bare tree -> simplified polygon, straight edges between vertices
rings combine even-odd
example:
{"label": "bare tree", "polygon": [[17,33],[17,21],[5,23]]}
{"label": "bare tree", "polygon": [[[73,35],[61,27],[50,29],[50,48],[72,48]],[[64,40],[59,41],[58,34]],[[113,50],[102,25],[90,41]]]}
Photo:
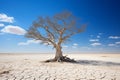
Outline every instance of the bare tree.
{"label": "bare tree", "polygon": [[62,48],[61,44],[62,44],[69,39],[70,39],[70,37],[76,34],[83,32],[86,26],[87,25],[79,25],[78,20],[75,16],[74,16],[69,12],[65,11],[63,12],[55,15],[51,18],[52,17],[44,17],[46,18],[40,17],[32,23],[31,27],[30,27],[25,36],[28,38],[32,38],[38,40],[40,40],[42,44],[43,43],[44,43],[48,45],[53,45],[53,47],[54,47],[56,51],[55,58],[53,59],[48,60],[45,62],[56,61],[64,61],[71,62],[75,61],[65,56],[63,56],[62,52]]}

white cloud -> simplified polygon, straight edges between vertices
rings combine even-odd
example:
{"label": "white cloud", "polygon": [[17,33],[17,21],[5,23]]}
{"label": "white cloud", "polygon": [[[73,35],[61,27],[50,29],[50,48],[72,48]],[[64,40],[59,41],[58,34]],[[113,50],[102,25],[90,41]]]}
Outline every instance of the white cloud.
{"label": "white cloud", "polygon": [[104,33],[98,33],[98,35],[102,35]]}
{"label": "white cloud", "polygon": [[75,43],[74,42],[73,46],[77,46],[79,44]]}
{"label": "white cloud", "polygon": [[20,45],[27,45],[31,44],[35,43],[33,44],[38,44],[42,41],[38,40],[32,39],[34,40],[29,40],[25,42],[21,42],[17,44]]}
{"label": "white cloud", "polygon": [[120,45],[120,40],[119,42],[115,42],[115,44]]}
{"label": "white cloud", "polygon": [[100,38],[99,34],[97,37],[98,38]]}
{"label": "white cloud", "polygon": [[98,33],[97,38],[101,38],[101,35],[104,33]]}
{"label": "white cloud", "polygon": [[[100,38],[102,37],[100,36],[104,33],[97,33],[99,34],[95,37]],[[94,37],[96,35],[90,35],[90,37]]]}
{"label": "white cloud", "polygon": [[108,46],[115,46],[116,47],[120,45],[120,40],[119,42],[111,43],[113,44],[108,44]]}
{"label": "white cloud", "polygon": [[95,46],[99,46],[103,44],[99,43],[95,42],[97,43],[93,43],[90,45]]}
{"label": "white cloud", "polygon": [[65,45],[61,46],[64,48],[68,48],[69,47]]}
{"label": "white cloud", "polygon": [[0,14],[0,22],[4,22],[13,23],[14,21],[14,17],[10,17],[5,14]]}
{"label": "white cloud", "polygon": [[53,45],[49,42],[47,43],[43,43],[43,45],[51,46]]}
{"label": "white cloud", "polygon": [[119,39],[120,37],[120,36],[109,36],[109,39]]}
{"label": "white cloud", "polygon": [[77,46],[72,46],[72,48],[77,48]]}
{"label": "white cloud", "polygon": [[18,26],[9,25],[5,27],[1,30],[1,32],[6,33],[14,34],[19,35],[24,35],[26,32],[24,29]]}
{"label": "white cloud", "polygon": [[89,50],[92,48],[88,47],[80,47],[82,49],[84,49],[87,50],[85,49]]}
{"label": "white cloud", "polygon": [[43,45],[49,45],[47,43],[43,43]]}
{"label": "white cloud", "polygon": [[98,39],[91,39],[88,41],[92,42],[96,42],[100,40]]}
{"label": "white cloud", "polygon": [[116,46],[116,44],[108,44],[108,46]]}
{"label": "white cloud", "polygon": [[76,44],[75,42],[72,46],[72,48],[77,48],[78,46],[77,42]]}
{"label": "white cloud", "polygon": [[0,22],[0,27],[3,27],[5,25],[1,23]]}

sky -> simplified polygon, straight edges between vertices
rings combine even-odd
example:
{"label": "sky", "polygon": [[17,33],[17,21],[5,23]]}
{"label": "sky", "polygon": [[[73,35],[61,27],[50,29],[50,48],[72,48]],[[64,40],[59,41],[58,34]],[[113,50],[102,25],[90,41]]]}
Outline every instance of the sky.
{"label": "sky", "polygon": [[47,46],[44,44],[40,44],[40,42],[33,39],[28,39],[23,36],[25,35],[27,28],[28,30],[33,21],[37,19],[37,17],[42,16],[42,17],[49,16],[53,16],[57,13],[59,13],[66,10],[72,12],[72,14],[80,19],[79,23],[83,24],[87,24],[87,26],[86,30],[82,33],[73,36],[67,43],[62,45],[64,53],[120,53],[120,5],[119,6],[120,2],[119,0],[11,0],[0,0],[0,53],[54,53],[55,51],[51,46]]}

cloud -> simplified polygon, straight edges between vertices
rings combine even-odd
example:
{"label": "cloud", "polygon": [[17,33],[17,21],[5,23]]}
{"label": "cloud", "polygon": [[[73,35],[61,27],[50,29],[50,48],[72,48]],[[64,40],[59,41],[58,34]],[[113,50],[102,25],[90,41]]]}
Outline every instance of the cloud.
{"label": "cloud", "polygon": [[88,41],[92,42],[96,42],[100,40],[98,39],[91,39]]}
{"label": "cloud", "polygon": [[72,48],[77,48],[77,46],[72,46]]}
{"label": "cloud", "polygon": [[68,46],[64,45],[65,46],[61,46],[64,48],[68,48]]}
{"label": "cloud", "polygon": [[102,35],[104,33],[98,33],[98,35]]}
{"label": "cloud", "polygon": [[5,14],[0,14],[0,22],[4,22],[13,23],[14,21],[14,17],[10,17]]}
{"label": "cloud", "polygon": [[116,46],[116,44],[108,44],[108,46]]}
{"label": "cloud", "polygon": [[101,35],[104,33],[98,33],[97,38],[101,38]]}
{"label": "cloud", "polygon": [[114,43],[120,45],[120,40],[119,42],[116,42]]}
{"label": "cloud", "polygon": [[116,42],[112,44],[108,44],[108,46],[116,46],[116,47],[120,45],[120,41],[118,42]]}
{"label": "cloud", "polygon": [[100,38],[99,34],[97,37],[98,38]]}
{"label": "cloud", "polygon": [[99,46],[103,44],[97,42],[95,43],[90,44],[93,46]]}
{"label": "cloud", "polygon": [[42,41],[38,40],[32,39],[34,40],[29,40],[25,42],[21,42],[17,44],[19,45],[25,45],[34,44],[38,44]]}
{"label": "cloud", "polygon": [[0,22],[0,27],[3,27],[5,25],[1,23]]}
{"label": "cloud", "polygon": [[24,35],[26,32],[24,29],[18,26],[9,25],[5,27],[1,30],[1,32],[6,33],[14,34],[19,35]]}
{"label": "cloud", "polygon": [[[99,34],[95,37],[100,38],[102,37],[100,36],[104,33],[97,33]],[[94,37],[96,35],[90,35],[90,37]]]}
{"label": "cloud", "polygon": [[72,47],[73,48],[77,48],[78,46],[77,42],[76,44],[75,42]]}
{"label": "cloud", "polygon": [[75,43],[74,42],[73,46],[77,46],[79,44]]}
{"label": "cloud", "polygon": [[119,39],[120,37],[118,36],[109,36],[109,39]]}
{"label": "cloud", "polygon": [[43,43],[43,45],[51,46],[53,45],[49,42],[47,43]]}
{"label": "cloud", "polygon": [[82,49],[84,49],[87,50],[85,49],[89,50],[92,48],[88,47],[80,47]]}

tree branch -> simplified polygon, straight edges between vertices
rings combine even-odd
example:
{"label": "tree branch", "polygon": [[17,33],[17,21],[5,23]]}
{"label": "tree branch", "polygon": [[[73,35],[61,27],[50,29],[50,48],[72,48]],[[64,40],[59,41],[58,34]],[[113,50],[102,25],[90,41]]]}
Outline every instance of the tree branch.
{"label": "tree branch", "polygon": [[44,28],[46,31],[50,40],[55,42],[55,37],[53,33],[49,30],[48,26],[45,26]]}
{"label": "tree branch", "polygon": [[63,41],[67,40],[69,38],[74,35],[78,33],[80,33],[84,31],[86,27],[86,25],[83,25],[79,30],[78,28],[76,32],[73,32],[63,37]]}
{"label": "tree branch", "polygon": [[63,38],[62,38],[64,33],[66,29],[67,28],[64,28],[59,31],[60,36],[58,42],[58,44],[61,44],[63,42]]}
{"label": "tree branch", "polygon": [[[71,37],[71,36],[84,31],[85,27],[85,26],[80,27],[82,28],[75,27],[78,26],[76,17],[74,17],[71,13],[67,12],[64,12],[56,15],[52,18],[47,17],[45,18],[40,17],[35,21],[33,22],[31,27],[28,31],[26,35],[26,37],[31,38],[38,40],[41,40],[42,43],[47,43],[49,46],[50,42],[55,48],[58,44],[60,45],[69,38]],[[44,29],[44,31],[40,32],[41,30],[39,29]],[[44,33],[45,30],[45,35]]]}

